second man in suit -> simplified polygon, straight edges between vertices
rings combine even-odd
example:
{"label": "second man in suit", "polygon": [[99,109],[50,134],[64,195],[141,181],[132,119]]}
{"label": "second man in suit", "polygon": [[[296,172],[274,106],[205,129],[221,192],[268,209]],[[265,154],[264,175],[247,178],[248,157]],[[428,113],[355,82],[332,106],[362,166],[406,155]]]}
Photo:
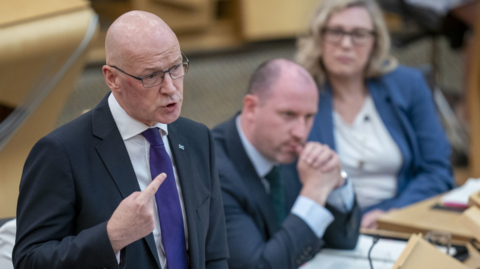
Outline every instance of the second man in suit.
{"label": "second man in suit", "polygon": [[319,96],[317,88],[313,80],[306,70],[294,63],[284,59],[276,59],[263,64],[253,73],[247,93],[244,98],[242,112],[213,130],[213,134],[216,148],[216,160],[222,191],[227,227],[227,239],[230,252],[229,268],[234,269],[260,268],[289,269],[297,268],[310,259],[323,247],[351,249],[355,247],[359,234],[360,213],[355,201],[352,185],[341,171],[340,161],[336,153],[326,146],[316,142],[306,142],[316,113]]}

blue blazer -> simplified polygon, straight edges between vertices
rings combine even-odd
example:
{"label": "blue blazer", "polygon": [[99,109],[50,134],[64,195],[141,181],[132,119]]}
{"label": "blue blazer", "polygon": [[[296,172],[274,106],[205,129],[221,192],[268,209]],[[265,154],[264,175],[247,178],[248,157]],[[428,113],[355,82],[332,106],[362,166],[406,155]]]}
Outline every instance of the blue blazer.
{"label": "blue blazer", "polygon": [[[400,208],[447,191],[453,187],[454,181],[451,165],[449,157],[451,152],[449,143],[436,113],[431,93],[421,73],[416,69],[400,66],[393,71],[378,78],[367,80],[367,86],[376,108],[382,120],[393,139],[400,149],[403,159],[403,163],[398,175],[398,187],[396,196],[363,210],[364,213],[373,209],[387,210],[391,208]],[[335,140],[333,131],[332,102],[332,91],[331,86],[327,84],[321,92],[318,112],[310,135],[309,140],[324,143],[335,149]]]}

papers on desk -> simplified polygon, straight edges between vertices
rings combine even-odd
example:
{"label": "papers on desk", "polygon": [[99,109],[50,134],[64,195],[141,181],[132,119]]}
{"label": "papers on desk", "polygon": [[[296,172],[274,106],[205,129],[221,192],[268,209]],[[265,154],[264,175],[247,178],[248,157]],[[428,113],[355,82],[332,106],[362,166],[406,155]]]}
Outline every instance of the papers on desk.
{"label": "papers on desk", "polygon": [[464,208],[468,207],[468,202],[470,195],[480,190],[480,179],[475,179],[471,178],[466,181],[465,184],[453,190],[442,196],[441,200],[444,206],[449,207],[464,207]]}
{"label": "papers on desk", "polygon": [[[401,254],[405,247],[407,243],[406,241],[402,241],[389,239],[380,239],[373,249],[371,255],[372,260],[386,261],[395,262]],[[358,240],[357,247],[353,250],[338,250],[326,249],[322,252],[327,255],[339,255],[348,257],[363,258],[367,258],[369,250],[372,245],[373,241],[373,237],[368,235],[360,235]]]}
{"label": "papers on desk", "polygon": [[[354,250],[342,250],[324,249],[313,259],[300,268],[303,269],[338,269],[342,268],[357,269],[370,269],[370,267],[367,256],[370,248],[373,242],[373,237],[368,235],[360,235],[357,246]],[[373,264],[375,269],[390,269],[401,254],[408,242],[385,239],[380,239],[373,249],[371,255]]]}
{"label": "papers on desk", "polygon": [[[347,258],[340,256],[327,256],[323,254],[318,254],[314,259],[304,265],[299,269],[370,269],[370,267],[368,259],[358,258]],[[378,261],[374,260],[372,262],[374,269],[391,269],[395,262]]]}
{"label": "papers on desk", "polygon": [[[303,265],[300,269],[341,269],[345,268],[352,269],[370,269],[368,258],[368,252],[373,242],[373,237],[368,235],[360,235],[357,246],[354,250],[342,250],[324,249],[316,255],[314,259]],[[375,269],[391,269],[395,262],[400,256],[407,245],[406,241],[393,240],[389,239],[380,239],[373,249],[371,255],[373,265]],[[438,247],[443,253],[447,249]]]}

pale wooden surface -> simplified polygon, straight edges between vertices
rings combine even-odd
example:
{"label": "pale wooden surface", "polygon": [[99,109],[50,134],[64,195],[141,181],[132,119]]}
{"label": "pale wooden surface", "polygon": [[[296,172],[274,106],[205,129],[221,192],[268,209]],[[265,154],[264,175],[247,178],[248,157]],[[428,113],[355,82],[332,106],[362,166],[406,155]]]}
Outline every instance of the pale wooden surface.
{"label": "pale wooden surface", "polygon": [[477,192],[473,194],[469,197],[469,205],[474,205],[480,208],[480,191]]}
{"label": "pale wooden surface", "polygon": [[241,27],[244,38],[249,41],[265,40],[279,38],[289,38],[294,37],[306,30],[309,21],[312,16],[315,9],[320,2],[319,0],[304,0],[300,1],[296,0],[241,0]]}
{"label": "pale wooden surface", "polygon": [[418,268],[427,269],[468,269],[470,268],[451,257],[443,253],[426,241],[419,235],[412,235],[405,249],[392,268],[393,269],[420,269]]}
{"label": "pale wooden surface", "polygon": [[441,197],[437,196],[428,200],[423,201],[396,211],[392,211],[383,216],[377,221],[379,229],[409,233],[421,233],[425,234],[431,230],[448,232],[452,234],[452,239],[463,241],[467,241],[473,238],[473,234],[458,223],[458,219],[461,215],[461,213],[448,211],[431,209],[438,201]]}
{"label": "pale wooden surface", "polygon": [[470,256],[463,262],[465,265],[472,269],[478,269],[480,264],[480,254],[471,244],[467,244],[467,248]]}
{"label": "pale wooden surface", "polygon": [[[52,7],[56,12],[48,12],[43,8],[39,8],[40,17],[30,13],[31,18],[27,20],[22,20],[8,24],[0,24],[0,79],[1,83],[0,90],[0,102],[11,107],[15,107],[20,104],[34,87],[47,77],[52,76],[55,72],[73,52],[82,40],[89,22],[86,18],[91,18],[93,14],[85,0],[69,0],[68,3],[76,3],[76,6],[83,6],[83,9],[71,9],[71,5],[65,5],[66,11],[58,11],[58,7]],[[24,14],[22,10],[17,10],[17,14]],[[25,17],[19,16],[19,20]],[[42,15],[49,14],[47,17]]]}
{"label": "pale wooden surface", "polygon": [[477,241],[480,242],[480,208],[479,208],[475,206],[471,206],[465,211],[463,213],[460,219],[460,224],[472,233]]}
{"label": "pale wooden surface", "polygon": [[[204,30],[211,26],[215,19],[214,8],[215,1],[209,0],[196,0],[193,8],[187,5],[175,5],[168,3],[162,3],[162,1],[148,0],[131,0],[132,8],[136,10],[144,10],[152,13],[163,19],[177,35],[183,32]],[[183,0],[184,4],[188,1]]]}
{"label": "pale wooden surface", "polygon": [[16,0],[14,1],[10,0],[0,0],[0,29],[10,24],[18,24],[26,21],[39,19],[54,14],[69,12],[74,10],[83,9],[89,6],[89,3],[85,1],[71,0],[66,1],[64,0]]}
{"label": "pale wooden surface", "polygon": [[[85,0],[67,0],[85,7],[74,11],[49,13],[51,15],[38,17],[31,15],[37,19],[20,21],[0,28],[0,80],[2,84],[0,88],[0,101],[16,106],[29,94],[28,90],[33,90],[38,87],[37,83],[43,79],[51,78],[71,55],[80,43],[94,14]],[[12,217],[16,216],[16,206],[19,190],[19,184],[25,159],[33,146],[38,140],[54,129],[59,114],[77,78],[83,70],[86,54],[86,50],[72,66],[39,106],[24,122],[0,152],[0,218]],[[45,9],[38,10],[46,14]]]}

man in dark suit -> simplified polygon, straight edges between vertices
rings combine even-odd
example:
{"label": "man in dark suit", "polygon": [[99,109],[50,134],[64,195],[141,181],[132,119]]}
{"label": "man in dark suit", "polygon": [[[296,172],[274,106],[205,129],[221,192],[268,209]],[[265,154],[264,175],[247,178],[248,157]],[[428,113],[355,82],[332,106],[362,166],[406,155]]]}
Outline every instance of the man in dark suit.
{"label": "man in dark suit", "polygon": [[15,268],[143,268],[194,269],[209,268],[227,268],[228,251],[220,188],[214,160],[213,140],[208,129],[201,124],[179,117],[183,98],[183,77],[188,69],[188,59],[182,54],[175,34],[160,18],[147,12],[133,11],[123,15],[112,24],[106,35],[106,64],[103,68],[105,80],[111,91],[96,108],[42,138],[33,148],[26,162],[21,182],[17,213],[18,222],[16,243],[13,255]]}
{"label": "man in dark suit", "polygon": [[360,211],[355,202],[352,185],[341,172],[341,165],[338,155],[326,146],[315,142],[306,142],[317,110],[318,98],[318,91],[313,80],[306,70],[294,63],[283,59],[277,59],[262,64],[254,73],[251,79],[248,92],[244,98],[242,112],[226,122],[214,128],[213,133],[216,149],[216,159],[222,190],[227,227],[227,239],[230,253],[229,268],[236,269],[268,268],[273,269],[293,269],[308,261],[323,247],[351,249],[355,247],[359,235]]}

